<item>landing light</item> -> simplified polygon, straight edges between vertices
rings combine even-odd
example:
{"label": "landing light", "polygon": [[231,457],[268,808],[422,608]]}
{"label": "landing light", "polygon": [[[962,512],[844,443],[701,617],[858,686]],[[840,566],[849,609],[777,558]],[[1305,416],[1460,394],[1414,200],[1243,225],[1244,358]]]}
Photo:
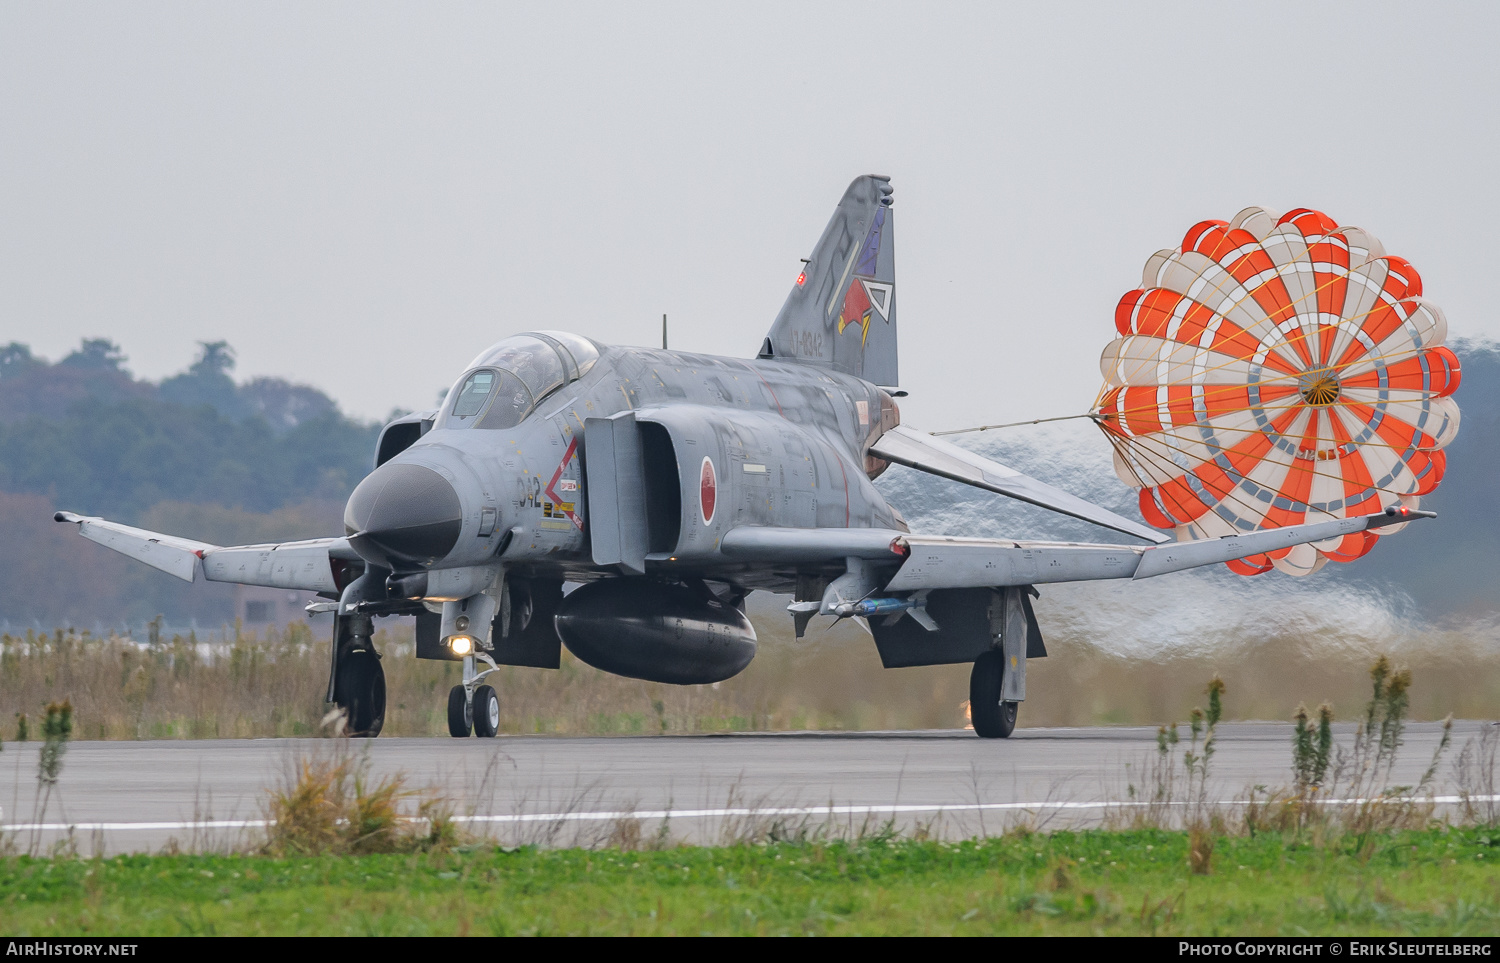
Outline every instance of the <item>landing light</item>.
{"label": "landing light", "polygon": [[450,637],[448,642],[450,649],[455,655],[466,656],[470,654],[473,650],[473,640],[467,636],[457,635]]}

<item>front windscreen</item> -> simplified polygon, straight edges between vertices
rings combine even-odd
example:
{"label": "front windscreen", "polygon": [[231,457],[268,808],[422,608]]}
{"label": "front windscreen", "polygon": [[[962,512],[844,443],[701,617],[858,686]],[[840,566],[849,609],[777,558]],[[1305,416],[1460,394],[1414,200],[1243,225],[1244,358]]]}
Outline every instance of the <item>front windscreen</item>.
{"label": "front windscreen", "polygon": [[469,418],[479,414],[494,388],[497,377],[497,373],[490,371],[478,371],[468,376],[461,389],[453,407],[453,416],[459,418]]}
{"label": "front windscreen", "polygon": [[534,406],[531,393],[519,379],[508,372],[489,369],[470,372],[463,380],[441,427],[450,428],[476,427],[486,429],[512,427],[524,419]]}

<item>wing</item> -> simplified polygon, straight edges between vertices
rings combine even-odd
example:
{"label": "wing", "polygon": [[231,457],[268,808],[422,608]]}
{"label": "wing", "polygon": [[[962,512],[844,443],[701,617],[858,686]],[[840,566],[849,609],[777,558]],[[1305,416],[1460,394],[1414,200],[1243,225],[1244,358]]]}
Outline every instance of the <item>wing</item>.
{"label": "wing", "polygon": [[884,433],[868,451],[878,458],[994,492],[1159,544],[1171,540],[1169,536],[955,445],[904,425],[899,425]]}
{"label": "wing", "polygon": [[55,521],[77,524],[83,537],[191,583],[201,571],[205,580],[337,594],[344,580],[339,575],[348,563],[361,561],[344,538],[324,538],[280,543],[224,547],[135,528],[100,518],[80,516],[69,512],[56,512]]}
{"label": "wing", "polygon": [[1145,546],[982,539],[910,534],[889,530],[738,528],[726,534],[721,547],[725,555],[741,560],[783,564],[857,560],[878,571],[871,581],[876,589],[897,594],[943,588],[997,587],[1122,578],[1141,579],[1228,561],[1299,544],[1317,542],[1349,534],[1436,516],[1431,512],[1393,508],[1377,514],[1324,521],[1219,538]]}

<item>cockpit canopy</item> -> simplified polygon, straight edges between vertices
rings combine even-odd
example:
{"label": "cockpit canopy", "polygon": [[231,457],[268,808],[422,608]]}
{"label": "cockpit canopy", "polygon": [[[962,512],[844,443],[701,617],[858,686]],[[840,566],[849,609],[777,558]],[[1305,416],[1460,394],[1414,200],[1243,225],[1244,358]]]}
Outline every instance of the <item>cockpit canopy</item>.
{"label": "cockpit canopy", "polygon": [[599,359],[599,349],[588,339],[565,332],[530,332],[505,339],[490,347],[471,362],[468,370],[450,392],[436,428],[460,428],[501,429],[513,427],[525,419],[542,399],[555,390],[584,376]]}

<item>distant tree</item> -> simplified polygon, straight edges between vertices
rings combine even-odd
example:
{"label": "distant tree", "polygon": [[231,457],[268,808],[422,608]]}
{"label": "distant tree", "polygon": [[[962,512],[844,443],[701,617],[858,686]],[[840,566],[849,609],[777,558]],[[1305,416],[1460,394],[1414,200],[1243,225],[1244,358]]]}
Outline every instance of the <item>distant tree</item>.
{"label": "distant tree", "polygon": [[310,499],[343,499],[369,470],[378,426],[355,422],[335,412],[305,421],[279,435],[261,418],[234,420],[204,404],[186,405],[144,397],[109,400],[83,397],[58,416],[0,420],[0,491],[52,493],[59,508],[111,516],[128,523],[161,500],[228,505],[260,513]]}
{"label": "distant tree", "polygon": [[0,381],[13,378],[33,369],[46,366],[46,362],[34,356],[29,346],[18,342],[13,342],[0,348]]}
{"label": "distant tree", "polygon": [[279,434],[296,428],[304,422],[337,415],[337,406],[327,395],[307,385],[298,385],[279,378],[257,378],[241,387],[239,393],[249,415],[262,417]]}
{"label": "distant tree", "polygon": [[58,363],[63,366],[90,370],[120,372],[127,358],[117,344],[106,338],[82,339],[81,346]]}
{"label": "distant tree", "polygon": [[85,399],[114,400],[155,396],[157,387],[149,382],[137,381],[119,365],[126,359],[117,346],[106,339],[85,340],[63,363],[51,364],[33,354],[27,345],[16,342],[0,347],[0,423],[7,423],[30,417],[59,418],[74,404]]}
{"label": "distant tree", "polygon": [[187,371],[164,380],[160,387],[161,398],[188,407],[208,405],[220,414],[237,420],[248,414],[247,405],[241,397],[231,375],[235,365],[234,351],[226,341],[199,342],[200,354]]}
{"label": "distant tree", "polygon": [[198,342],[200,349],[200,357],[189,367],[189,373],[199,377],[211,377],[215,375],[227,375],[234,370],[236,362],[235,352],[226,340],[211,342]]}

